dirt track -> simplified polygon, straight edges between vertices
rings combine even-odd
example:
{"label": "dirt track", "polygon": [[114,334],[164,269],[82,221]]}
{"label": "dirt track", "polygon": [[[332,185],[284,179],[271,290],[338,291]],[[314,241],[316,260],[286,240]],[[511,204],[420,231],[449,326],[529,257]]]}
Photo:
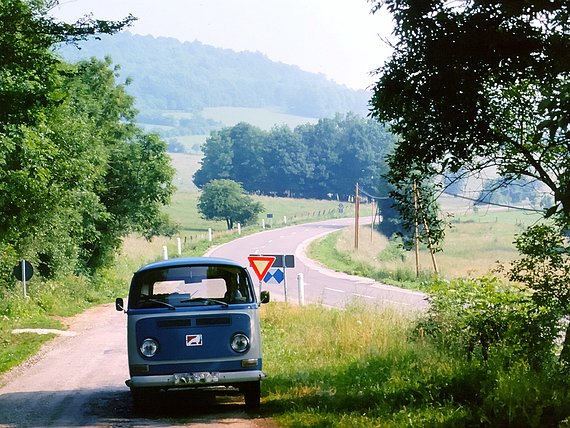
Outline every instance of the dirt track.
{"label": "dirt track", "polygon": [[114,305],[104,305],[89,310],[75,317],[66,320],[68,335],[57,337],[44,346],[38,355],[0,378],[0,427],[125,427],[158,426],[168,427],[189,426],[198,427],[267,428],[276,426],[271,420],[260,415],[250,415],[245,412],[242,397],[213,397],[203,394],[166,394],[140,415],[133,412],[130,393],[124,382],[128,375],[126,344],[126,316],[114,310]]}

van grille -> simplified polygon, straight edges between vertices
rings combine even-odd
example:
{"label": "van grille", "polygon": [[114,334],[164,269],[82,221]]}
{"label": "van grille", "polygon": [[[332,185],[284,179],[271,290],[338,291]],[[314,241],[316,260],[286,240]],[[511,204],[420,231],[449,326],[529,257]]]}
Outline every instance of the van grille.
{"label": "van grille", "polygon": [[157,326],[161,328],[167,328],[186,327],[190,327],[191,325],[191,320],[189,319],[171,319],[169,320],[158,320],[157,322]]}
{"label": "van grille", "polygon": [[223,325],[230,325],[231,323],[230,318],[228,317],[206,317],[202,318],[197,318],[196,321],[196,325],[199,326]]}

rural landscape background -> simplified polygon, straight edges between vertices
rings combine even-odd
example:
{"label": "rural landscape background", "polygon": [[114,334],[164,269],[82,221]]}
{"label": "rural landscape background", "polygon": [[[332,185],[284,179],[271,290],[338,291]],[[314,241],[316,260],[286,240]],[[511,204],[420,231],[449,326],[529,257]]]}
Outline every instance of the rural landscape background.
{"label": "rural landscape background", "polygon": [[[161,259],[164,246],[174,255],[180,238],[183,256],[201,256],[211,247],[239,237],[238,231],[199,212],[200,177],[232,179],[238,171],[264,173],[243,184],[250,197],[262,207],[259,217],[240,228],[242,234],[337,217],[353,217],[357,211],[355,181],[361,183],[360,216],[374,216],[376,228],[361,226],[359,248],[354,246],[354,227],[328,235],[310,245],[309,255],[331,269],[426,293],[430,308],[422,312],[366,305],[357,299],[343,311],[326,308],[314,302],[305,307],[275,301],[261,307],[265,353],[264,368],[269,375],[262,388],[261,415],[282,426],[395,427],[564,427],[570,423],[570,386],[568,374],[568,248],[567,235],[552,233],[563,218],[564,182],[543,180],[561,190],[557,195],[514,172],[498,179],[494,168],[489,176],[466,179],[457,159],[443,157],[453,171],[450,177],[397,188],[385,178],[417,155],[414,146],[387,161],[385,155],[409,140],[394,135],[378,121],[378,111],[392,102],[366,90],[354,90],[293,66],[271,61],[263,54],[216,48],[201,43],[119,32],[129,19],[114,27],[95,20],[78,27],[55,26],[26,1],[10,0],[0,10],[0,20],[8,29],[0,34],[0,47],[17,54],[1,56],[6,73],[0,74],[3,102],[0,112],[2,215],[0,249],[0,372],[11,377],[11,370],[37,353],[52,336],[13,333],[20,328],[65,328],[68,317],[126,294],[131,273],[146,262]],[[500,137],[543,153],[539,141],[553,151],[541,158],[552,171],[566,171],[568,122],[564,113],[568,75],[563,73],[562,89],[536,79],[488,90],[495,97],[486,107],[506,113],[492,116],[508,129]],[[261,191],[261,177],[272,186],[282,178],[270,170],[267,154],[279,144],[284,160],[290,154],[284,173],[308,166],[280,191]],[[409,202],[409,213],[415,212],[416,230],[427,232],[422,240],[414,240],[413,224],[399,223],[388,194],[428,202],[427,210]],[[12,274],[15,262],[26,256],[38,267],[25,295]],[[520,117],[518,107],[543,109],[538,116],[551,114],[558,120],[542,120],[534,127],[509,128]],[[427,220],[416,215],[428,211],[439,235],[433,251]],[[311,198],[284,197],[304,194],[300,189],[316,176]],[[498,158],[519,160],[523,152],[514,150]],[[432,122],[416,121],[427,139]],[[246,153],[250,161],[234,166],[235,155]],[[416,130],[402,122],[394,121],[403,134]],[[516,130],[533,128],[537,133],[519,138]],[[568,7],[552,5],[556,20],[569,18],[555,13]],[[534,22],[525,10],[519,16],[522,23]],[[38,30],[21,34],[22,22]],[[100,39],[82,40],[102,30]],[[511,74],[504,72],[496,79],[503,83]],[[412,86],[386,85],[395,91]],[[470,146],[459,146],[464,156]],[[426,71],[430,79],[440,75]]]}

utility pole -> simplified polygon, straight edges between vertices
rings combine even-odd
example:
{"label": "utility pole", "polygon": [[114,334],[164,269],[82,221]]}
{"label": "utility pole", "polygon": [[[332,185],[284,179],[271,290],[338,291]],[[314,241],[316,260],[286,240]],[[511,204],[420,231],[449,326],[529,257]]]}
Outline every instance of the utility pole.
{"label": "utility pole", "polygon": [[373,234],[375,222],[376,213],[375,208],[375,200],[376,199],[372,198],[372,215],[371,232],[370,237],[371,243],[373,240]]}
{"label": "utility pole", "polygon": [[[424,227],[426,231],[428,241],[428,245],[430,252],[435,273],[439,274],[437,261],[435,256],[435,252],[432,243],[430,231],[426,218],[425,214],[423,217],[423,221]],[[419,194],[417,197],[419,201],[420,208],[423,212],[425,211],[423,205],[421,198],[419,198]],[[416,191],[417,193],[417,188]]]}
{"label": "utility pole", "polygon": [[414,211],[415,233],[415,252],[416,272],[416,276],[419,276],[419,236],[418,213],[418,205],[417,188],[415,180],[412,185],[413,189]]}
{"label": "utility pole", "polygon": [[355,239],[354,243],[355,249],[358,249],[359,245],[359,186],[357,181],[356,185],[355,190],[356,197],[355,195]]}

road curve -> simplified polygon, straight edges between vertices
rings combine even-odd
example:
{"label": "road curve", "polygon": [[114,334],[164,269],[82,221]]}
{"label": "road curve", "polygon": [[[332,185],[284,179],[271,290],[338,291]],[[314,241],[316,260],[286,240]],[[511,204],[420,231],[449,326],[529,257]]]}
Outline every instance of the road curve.
{"label": "road curve", "polygon": [[[265,289],[269,289],[273,300],[285,301],[285,287],[288,302],[299,303],[298,275],[302,273],[304,281],[304,295],[306,303],[318,303],[328,306],[341,308],[355,301],[359,301],[379,305],[389,305],[393,307],[404,309],[424,308],[427,304],[423,293],[402,289],[377,282],[368,278],[359,277],[333,271],[308,258],[305,251],[311,241],[325,235],[342,229],[354,224],[354,219],[336,219],[320,222],[293,226],[266,231],[238,239],[210,250],[207,255],[232,259],[248,266],[248,254],[295,254],[295,267],[286,269],[285,285],[261,285]],[[253,278],[257,280],[254,271],[250,269]]]}

